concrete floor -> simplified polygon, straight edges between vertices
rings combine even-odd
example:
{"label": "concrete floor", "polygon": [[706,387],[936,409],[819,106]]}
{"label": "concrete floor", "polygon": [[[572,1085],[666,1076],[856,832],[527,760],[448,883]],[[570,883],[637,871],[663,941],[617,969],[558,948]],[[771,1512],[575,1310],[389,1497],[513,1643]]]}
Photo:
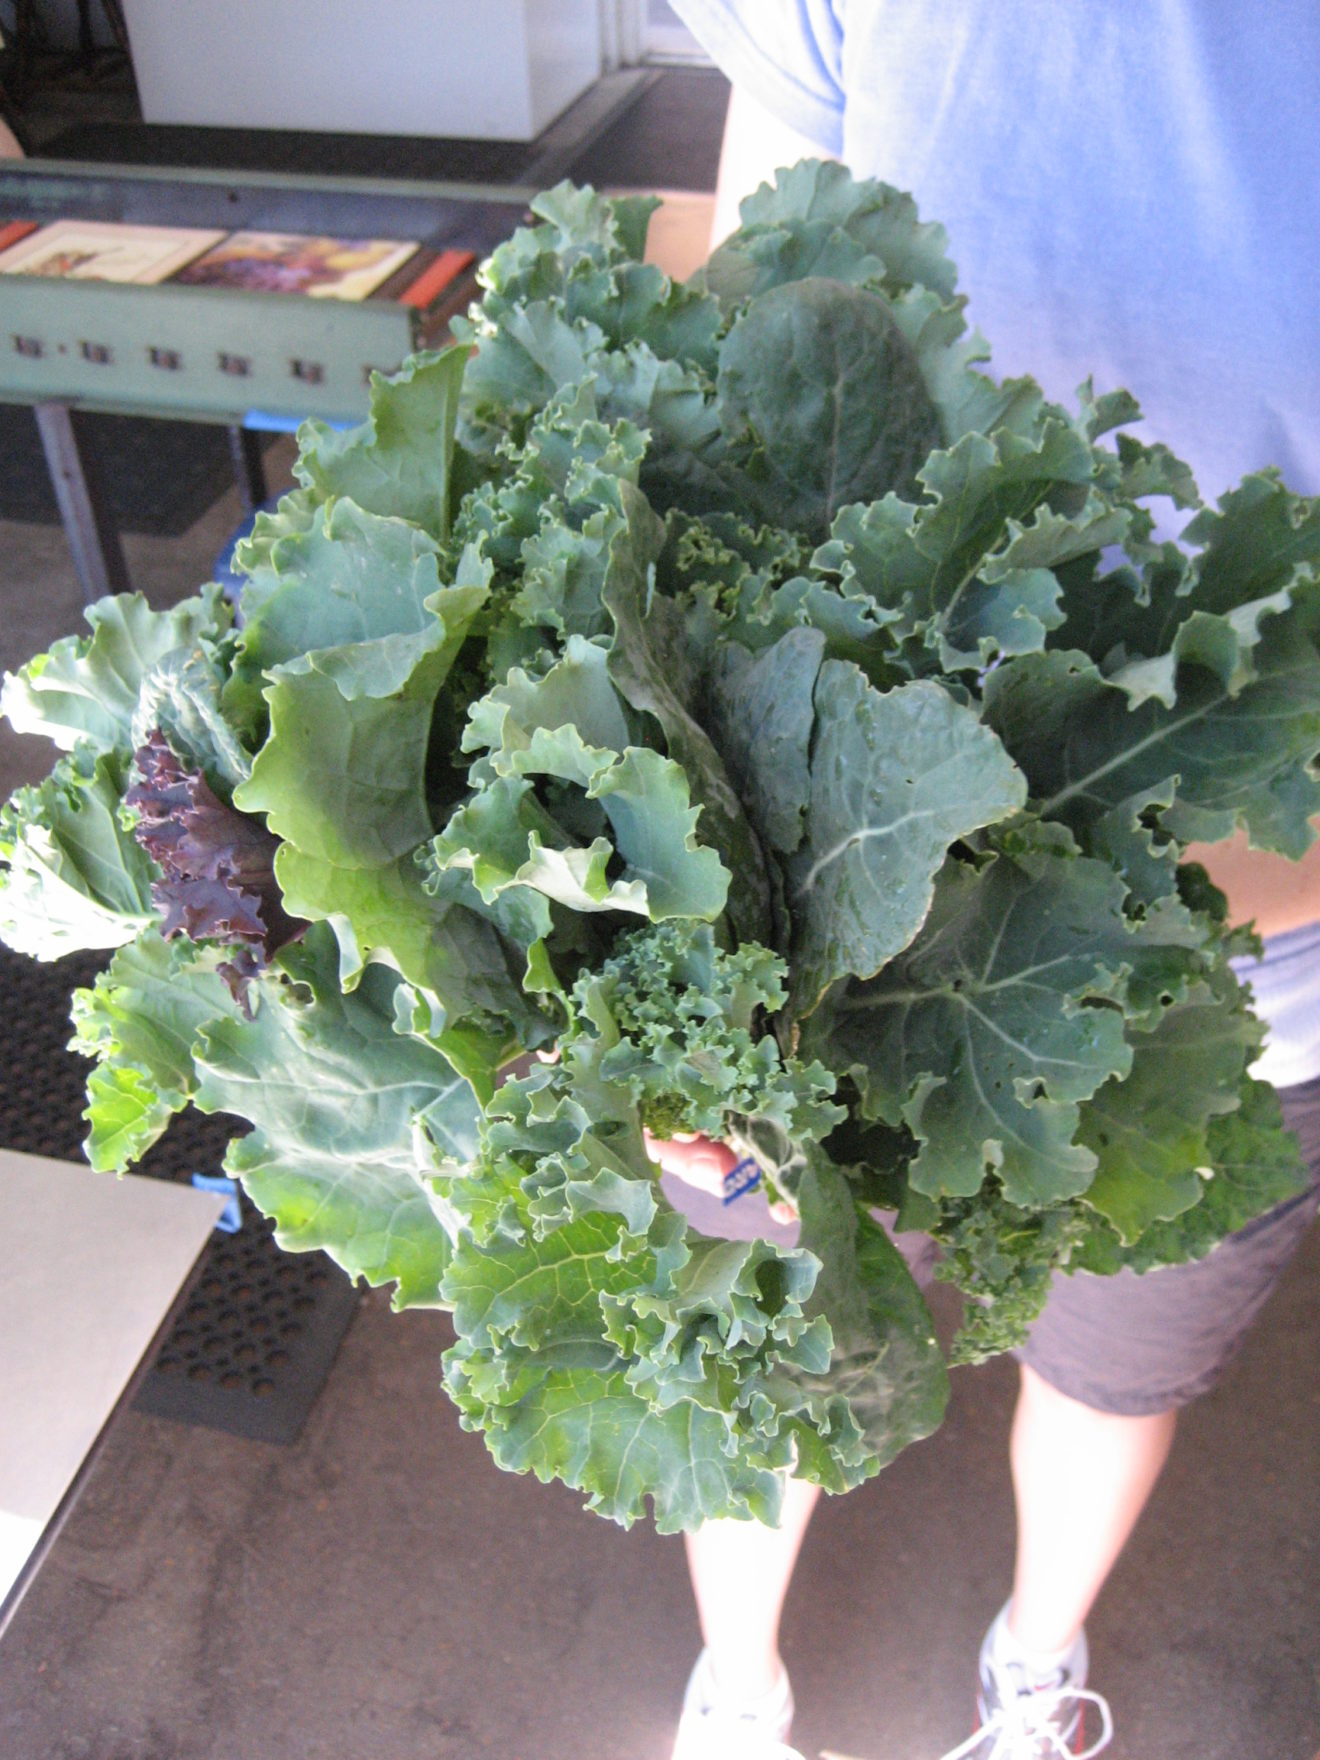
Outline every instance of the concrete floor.
{"label": "concrete floor", "polygon": [[[627,1534],[581,1512],[572,1493],[500,1474],[439,1395],[437,1358],[449,1335],[441,1314],[391,1315],[382,1295],[368,1295],[301,1441],[282,1449],[125,1412],[60,1538],[0,1646],[0,1757],[11,1760],[664,1760],[697,1639],[680,1544],[639,1527]],[[1317,1230],[1222,1388],[1187,1413],[1164,1481],[1091,1620],[1094,1683],[1111,1697],[1117,1727],[1114,1760],[1311,1760],[1320,1742],[1320,1366],[1315,1349],[1320,1243]],[[864,1760],[933,1760],[968,1733],[978,1637],[1006,1591],[1013,1532],[1004,1453],[1015,1374],[1006,1361],[958,1374],[948,1423],[866,1489],[824,1507],[807,1541],[783,1637],[799,1700],[798,1744]],[[12,666],[79,624],[79,593],[58,527],[0,526],[0,665]],[[240,517],[231,491],[183,539],[127,538],[132,579],[160,606],[194,590]],[[50,753],[0,733],[0,786],[42,775]],[[286,481],[289,448],[271,459],[272,486]]]}

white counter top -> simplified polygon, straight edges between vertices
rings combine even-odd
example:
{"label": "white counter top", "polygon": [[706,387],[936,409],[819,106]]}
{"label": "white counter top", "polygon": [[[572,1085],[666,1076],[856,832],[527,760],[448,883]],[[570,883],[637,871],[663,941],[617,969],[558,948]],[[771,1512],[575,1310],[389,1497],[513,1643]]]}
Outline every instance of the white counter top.
{"label": "white counter top", "polygon": [[0,1149],[0,1631],[20,1598],[36,1551],[59,1524],[68,1493],[185,1283],[226,1200],[172,1183],[131,1175],[121,1179],[75,1164]]}

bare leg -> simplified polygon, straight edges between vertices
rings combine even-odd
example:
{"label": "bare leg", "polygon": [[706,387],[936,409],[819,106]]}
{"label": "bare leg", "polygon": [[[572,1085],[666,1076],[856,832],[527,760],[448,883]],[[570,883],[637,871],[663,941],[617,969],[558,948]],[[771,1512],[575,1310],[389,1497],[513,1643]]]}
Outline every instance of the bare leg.
{"label": "bare leg", "polygon": [[1075,1640],[1099,1591],[1122,1550],[1158,1478],[1171,1446],[1177,1414],[1173,1411],[1135,1417],[1102,1413],[1060,1393],[1024,1364],[1011,1441],[1011,1460],[1018,1518],[1017,1557],[1008,1629],[1027,1650],[1041,1653],[1062,1652]]}
{"label": "bare leg", "polygon": [[804,1535],[819,1494],[819,1487],[792,1478],[787,1483],[779,1527],[775,1530],[755,1521],[713,1520],[685,1537],[688,1560],[703,1635],[713,1676],[721,1691],[736,1700],[754,1700],[772,1691],[783,1674],[778,1645],[781,1610]]}

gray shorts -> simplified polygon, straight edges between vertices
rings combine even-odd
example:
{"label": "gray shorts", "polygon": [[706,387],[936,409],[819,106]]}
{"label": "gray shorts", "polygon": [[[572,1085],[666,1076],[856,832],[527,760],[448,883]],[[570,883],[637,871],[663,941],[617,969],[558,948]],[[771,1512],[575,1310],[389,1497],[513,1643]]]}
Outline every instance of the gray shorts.
{"label": "gray shorts", "polygon": [[1288,1201],[1222,1242],[1205,1259],[1138,1275],[1126,1270],[1109,1277],[1080,1273],[1056,1277],[1044,1309],[1023,1348],[1015,1354],[1057,1390],[1093,1408],[1122,1415],[1144,1415],[1180,1406],[1209,1390],[1236,1351],[1316,1215],[1320,1186],[1320,1079],[1279,1091],[1286,1123],[1296,1132],[1316,1181],[1307,1193]]}

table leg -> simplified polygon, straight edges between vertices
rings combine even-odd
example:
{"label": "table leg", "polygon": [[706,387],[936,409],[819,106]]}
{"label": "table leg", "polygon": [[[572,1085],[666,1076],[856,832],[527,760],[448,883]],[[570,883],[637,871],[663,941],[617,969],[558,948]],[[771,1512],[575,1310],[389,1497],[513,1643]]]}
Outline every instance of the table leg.
{"label": "table leg", "polygon": [[33,406],[55,495],[85,601],[91,603],[105,595],[130,591],[129,577],[118,534],[106,507],[94,458],[80,447],[78,414],[63,403],[45,402]]}
{"label": "table leg", "polygon": [[259,433],[244,427],[235,425],[229,428],[231,451],[241,499],[245,513],[251,516],[268,498],[269,493],[265,476],[261,441]]}

